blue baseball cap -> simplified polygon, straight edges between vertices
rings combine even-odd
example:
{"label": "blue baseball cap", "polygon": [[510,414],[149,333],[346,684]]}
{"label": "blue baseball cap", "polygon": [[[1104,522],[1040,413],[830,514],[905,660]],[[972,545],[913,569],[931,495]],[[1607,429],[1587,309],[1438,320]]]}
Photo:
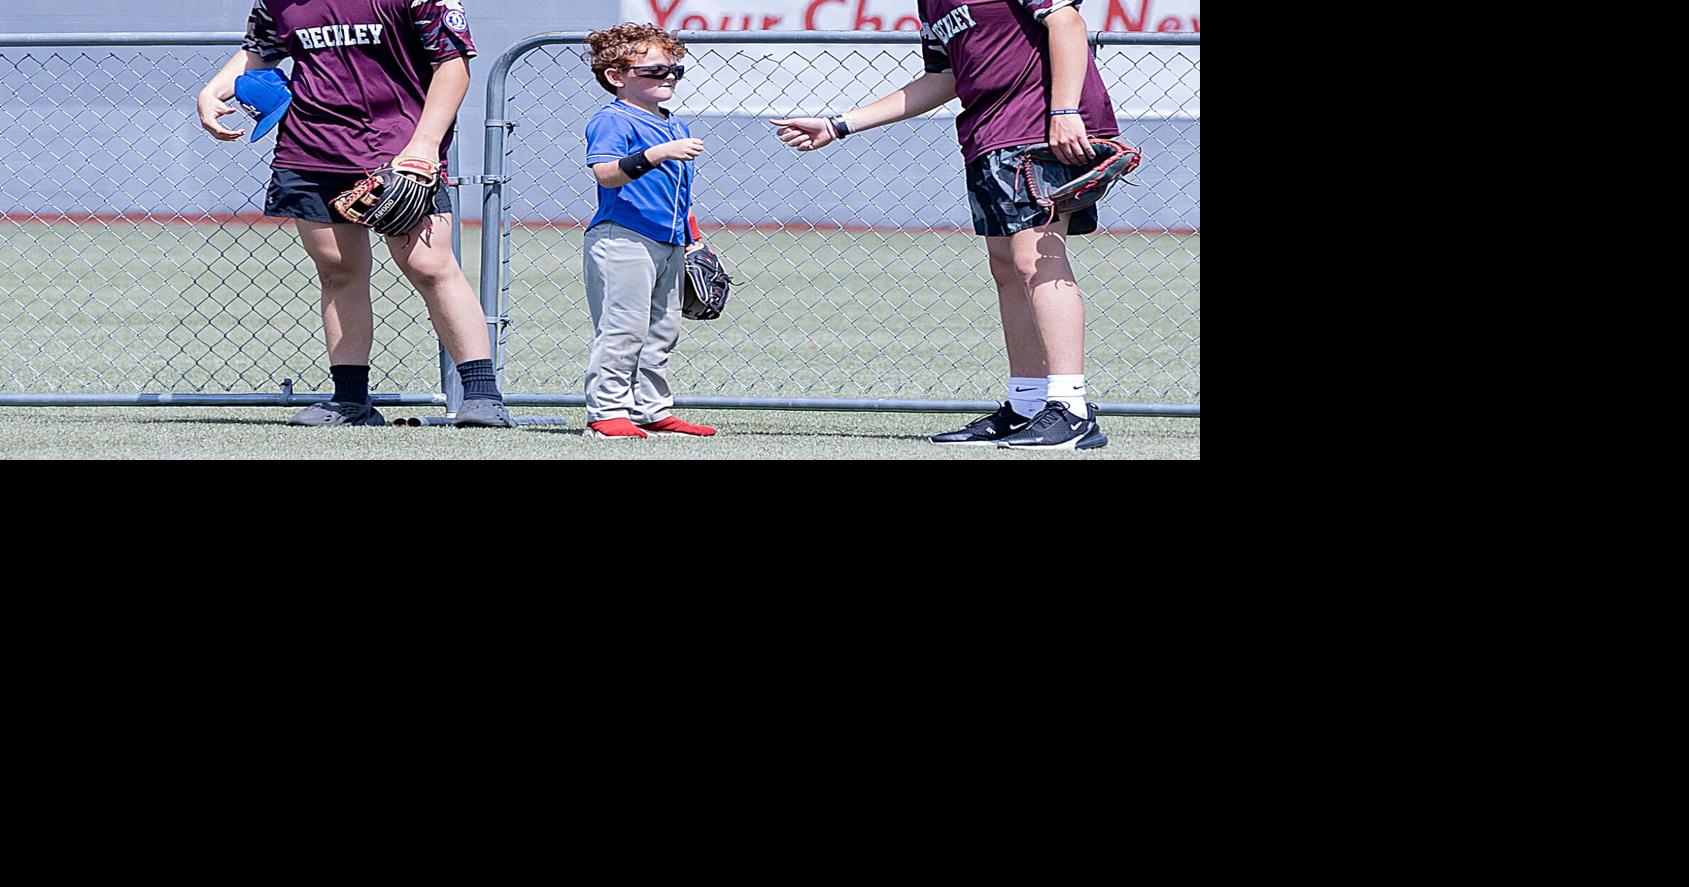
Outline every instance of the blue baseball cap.
{"label": "blue baseball cap", "polygon": [[250,141],[255,142],[267,134],[279,124],[291,103],[292,97],[287,78],[278,68],[265,68],[245,73],[236,80],[235,89],[236,99],[257,122]]}

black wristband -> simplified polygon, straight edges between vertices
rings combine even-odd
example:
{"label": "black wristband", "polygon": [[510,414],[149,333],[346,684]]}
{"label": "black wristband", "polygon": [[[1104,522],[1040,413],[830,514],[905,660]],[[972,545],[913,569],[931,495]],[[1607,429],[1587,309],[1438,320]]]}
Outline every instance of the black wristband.
{"label": "black wristband", "polygon": [[645,174],[651,172],[655,167],[647,158],[644,151],[639,151],[622,158],[619,162],[620,169],[632,180],[636,180]]}
{"label": "black wristband", "polygon": [[852,132],[843,114],[828,118],[837,139],[841,140],[851,134]]}

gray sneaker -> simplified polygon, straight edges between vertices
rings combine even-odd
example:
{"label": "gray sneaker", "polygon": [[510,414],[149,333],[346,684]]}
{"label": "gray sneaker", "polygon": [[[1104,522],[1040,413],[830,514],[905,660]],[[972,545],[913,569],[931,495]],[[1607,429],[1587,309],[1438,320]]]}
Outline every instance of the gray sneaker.
{"label": "gray sneaker", "polygon": [[518,427],[502,402],[485,399],[464,400],[459,408],[453,423],[455,427],[488,427],[511,428]]}
{"label": "gray sneaker", "polygon": [[386,424],[383,416],[368,403],[350,403],[330,401],[314,404],[292,417],[287,424],[291,426],[378,426]]}

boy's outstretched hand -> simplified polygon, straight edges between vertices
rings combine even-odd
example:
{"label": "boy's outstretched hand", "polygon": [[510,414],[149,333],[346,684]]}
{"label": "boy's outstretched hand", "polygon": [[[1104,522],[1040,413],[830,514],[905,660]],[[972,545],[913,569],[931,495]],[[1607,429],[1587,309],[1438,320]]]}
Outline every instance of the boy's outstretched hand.
{"label": "boy's outstretched hand", "polygon": [[647,158],[656,165],[672,160],[693,161],[704,152],[704,141],[696,138],[688,138],[663,143],[648,149],[645,153]]}
{"label": "boy's outstretched hand", "polygon": [[778,127],[777,135],[785,144],[802,152],[817,150],[837,140],[832,124],[827,119],[815,117],[773,120],[767,121],[772,125]]}

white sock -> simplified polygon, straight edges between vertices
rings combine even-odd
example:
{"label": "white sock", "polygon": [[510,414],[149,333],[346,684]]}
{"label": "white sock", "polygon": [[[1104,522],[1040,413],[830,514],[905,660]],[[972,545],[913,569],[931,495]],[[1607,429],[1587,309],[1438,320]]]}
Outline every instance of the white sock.
{"label": "white sock", "polygon": [[1086,402],[1087,398],[1085,376],[1081,375],[1052,375],[1048,377],[1047,400],[1052,403],[1057,402],[1065,403],[1074,415],[1083,418],[1089,418],[1089,412]]}
{"label": "white sock", "polygon": [[1031,418],[1044,409],[1047,397],[1048,381],[1045,377],[1011,377],[1009,381],[1007,399],[1016,413],[1026,418]]}

